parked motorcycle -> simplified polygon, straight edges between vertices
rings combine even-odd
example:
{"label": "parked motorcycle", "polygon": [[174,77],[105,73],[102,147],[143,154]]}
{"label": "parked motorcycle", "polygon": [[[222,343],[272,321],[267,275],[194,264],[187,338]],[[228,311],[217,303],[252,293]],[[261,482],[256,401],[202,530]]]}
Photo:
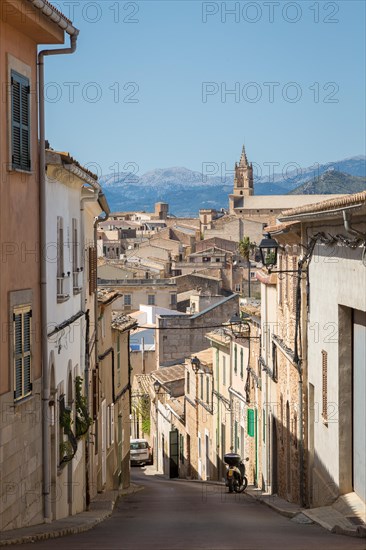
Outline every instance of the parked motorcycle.
{"label": "parked motorcycle", "polygon": [[[246,489],[248,482],[247,478],[245,475],[245,466],[243,461],[239,455],[235,453],[224,454],[224,461],[227,467],[226,480],[226,485],[229,489],[230,494],[234,492],[238,493],[242,493]],[[246,457],[246,461],[250,460]]]}

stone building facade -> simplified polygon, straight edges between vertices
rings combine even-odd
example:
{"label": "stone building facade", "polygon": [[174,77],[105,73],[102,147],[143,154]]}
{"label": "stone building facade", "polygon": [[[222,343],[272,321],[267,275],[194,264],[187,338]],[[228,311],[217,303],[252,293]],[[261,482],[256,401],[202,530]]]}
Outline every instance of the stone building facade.
{"label": "stone building facade", "polygon": [[228,321],[236,310],[238,312],[238,296],[234,294],[219,301],[203,311],[193,315],[186,315],[168,316],[162,315],[157,317],[156,344],[156,352],[157,366],[173,364],[179,360],[183,360],[192,354],[202,350],[207,346],[207,341],[204,336],[211,328]]}

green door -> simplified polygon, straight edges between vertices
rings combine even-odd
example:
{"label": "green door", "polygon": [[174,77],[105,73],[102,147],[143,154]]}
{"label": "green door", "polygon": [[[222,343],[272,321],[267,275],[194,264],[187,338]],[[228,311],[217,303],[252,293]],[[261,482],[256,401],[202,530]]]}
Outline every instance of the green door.
{"label": "green door", "polygon": [[179,443],[178,436],[179,438],[178,430],[172,430],[169,434],[169,466],[170,464],[169,473],[169,478],[175,478],[179,476]]}

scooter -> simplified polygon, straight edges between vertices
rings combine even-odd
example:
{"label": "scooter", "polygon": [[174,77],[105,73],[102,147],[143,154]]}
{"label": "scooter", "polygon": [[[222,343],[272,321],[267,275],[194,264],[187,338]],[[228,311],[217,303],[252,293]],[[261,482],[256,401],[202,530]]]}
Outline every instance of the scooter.
{"label": "scooter", "polygon": [[[224,461],[227,467],[226,477],[226,481],[225,485],[229,488],[229,493],[233,493],[234,491],[237,493],[242,493],[246,489],[248,482],[247,478],[245,475],[245,466],[243,461],[239,455],[234,453],[224,454]],[[246,461],[250,460],[246,457]]]}

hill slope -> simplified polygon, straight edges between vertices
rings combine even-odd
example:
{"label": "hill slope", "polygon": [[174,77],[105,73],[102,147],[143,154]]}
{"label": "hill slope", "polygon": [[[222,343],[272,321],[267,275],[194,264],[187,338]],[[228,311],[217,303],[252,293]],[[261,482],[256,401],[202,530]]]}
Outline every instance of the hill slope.
{"label": "hill slope", "polygon": [[356,193],[366,189],[366,178],[364,177],[353,176],[345,173],[334,170],[329,170],[320,176],[304,183],[295,189],[289,192],[288,194],[296,195],[305,194],[329,194]]}

